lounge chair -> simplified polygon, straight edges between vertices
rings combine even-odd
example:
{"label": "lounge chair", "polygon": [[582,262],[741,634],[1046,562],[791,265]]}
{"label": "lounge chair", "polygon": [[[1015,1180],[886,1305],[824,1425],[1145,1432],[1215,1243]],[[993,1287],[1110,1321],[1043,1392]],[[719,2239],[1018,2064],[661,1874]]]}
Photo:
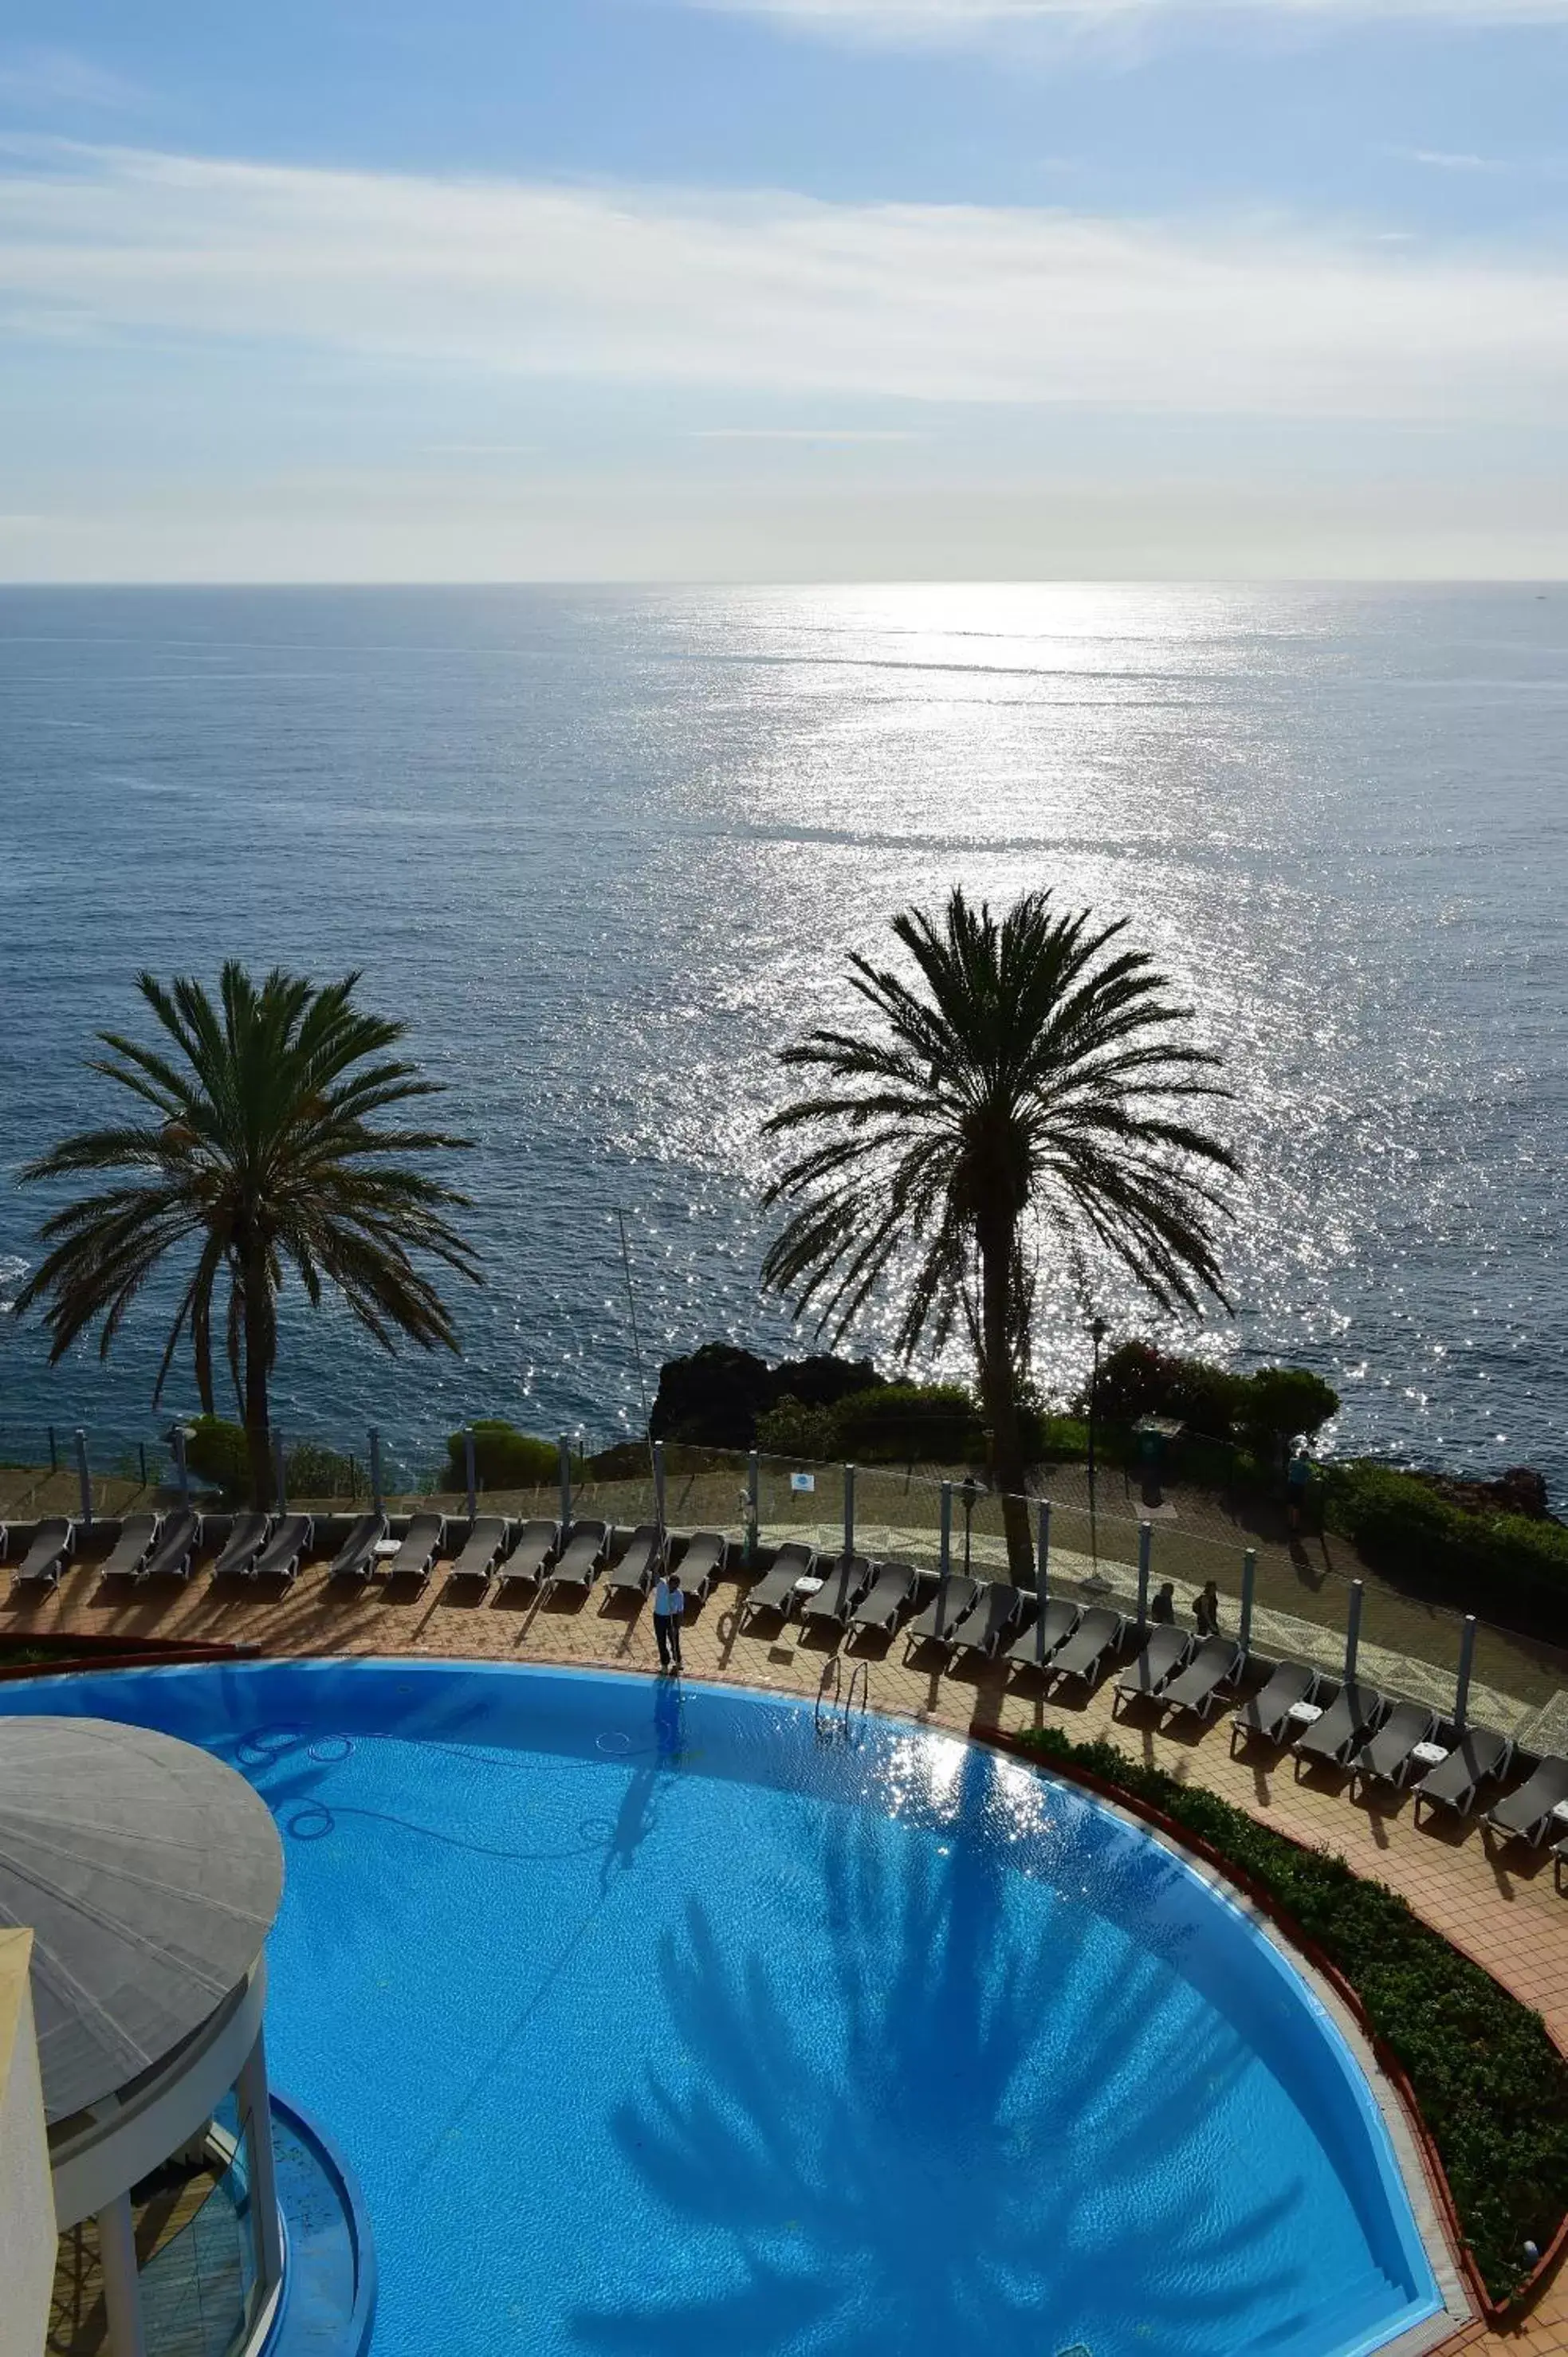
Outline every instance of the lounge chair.
{"label": "lounge chair", "polygon": [[1554,1886],[1560,1893],[1568,1889],[1568,1838],[1554,1846],[1552,1852]]}
{"label": "lounge chair", "polygon": [[1533,1846],[1539,1846],[1554,1825],[1556,1809],[1568,1803],[1568,1760],[1552,1756],[1544,1758],[1523,1786],[1496,1802],[1484,1821],[1487,1827],[1503,1838],[1520,1838]]}
{"label": "lounge chair", "polygon": [[873,1581],[855,1603],[849,1616],[850,1629],[882,1629],[890,1634],[896,1630],[899,1615],[918,1591],[918,1575],[911,1565],[900,1562],[883,1562],[876,1566]]}
{"label": "lounge chair", "polygon": [[158,1539],[164,1518],[155,1512],[130,1515],[123,1523],[119,1537],[102,1568],[101,1578],[134,1578]]}
{"label": "lounge chair", "polygon": [[666,1542],[658,1525],[649,1524],[635,1528],[625,1552],[606,1576],[604,1586],[608,1592],[646,1595],[656,1575],[663,1570],[667,1555]]}
{"label": "lounge chair", "polygon": [[945,1597],[940,1583],[929,1604],[908,1626],[906,1631],[906,1659],[922,1642],[932,1641],[951,1647],[953,1631],[973,1607],[980,1592],[981,1583],[968,1575],[949,1575]]}
{"label": "lounge chair", "polygon": [[329,1567],[328,1580],[351,1579],[365,1582],[371,1577],[377,1560],[377,1548],[387,1540],[389,1529],[388,1517],[382,1512],[371,1512],[359,1517],[353,1525],[344,1544]]}
{"label": "lounge chair", "polygon": [[604,1563],[608,1541],[608,1526],[602,1521],[589,1519],[572,1524],[561,1555],[545,1573],[541,1584],[542,1593],[551,1594],[559,1587],[585,1593],[593,1585]]}
{"label": "lounge chair", "polygon": [[40,1522],[26,1555],[13,1574],[13,1584],[19,1587],[36,1587],[51,1589],[57,1585],[61,1571],[74,1551],[76,1534],[74,1523],[66,1518],[53,1518]]}
{"label": "lounge chair", "polygon": [[1483,1784],[1505,1774],[1513,1756],[1513,1739],[1491,1730],[1477,1727],[1465,1729],[1441,1764],[1434,1765],[1413,1791],[1413,1820],[1419,1824],[1423,1803],[1449,1810],[1461,1819],[1470,1816]]}
{"label": "lounge chair", "polygon": [[[448,1581],[477,1579],[481,1590],[487,1587],[504,1553],[510,1526],[506,1517],[488,1515],[476,1517],[460,1551],[449,1566]],[[553,1524],[549,1526],[553,1543]]]}
{"label": "lounge chair", "polygon": [[1226,1688],[1233,1686],[1244,1668],[1246,1655],[1234,1639],[1210,1635],[1197,1645],[1176,1674],[1160,1690],[1157,1699],[1162,1708],[1189,1712],[1207,1721]]}
{"label": "lounge chair", "polygon": [[422,1585],[429,1578],[435,1563],[446,1544],[446,1518],[435,1512],[417,1512],[412,1517],[409,1529],[394,1556],[388,1559],[385,1567],[389,1578],[413,1577]]}
{"label": "lounge chair", "polygon": [[264,1512],[242,1512],[234,1518],[229,1537],[212,1566],[212,1577],[249,1577],[272,1532],[273,1517]]}
{"label": "lounge chair", "polygon": [[773,1611],[787,1620],[797,1584],[800,1579],[819,1576],[819,1559],[814,1550],[801,1543],[789,1543],[777,1549],[773,1565],[755,1582],[743,1601],[739,1625],[743,1630],[754,1613],[760,1610]]}
{"label": "lounge chair", "polygon": [[1312,1703],[1318,1687],[1321,1674],[1304,1664],[1285,1661],[1278,1664],[1259,1694],[1243,1704],[1231,1717],[1230,1749],[1233,1755],[1239,1739],[1257,1736],[1276,1748],[1285,1742],[1292,1727],[1291,1711],[1298,1705]]}
{"label": "lounge chair", "polygon": [[314,1519],[310,1515],[295,1512],[279,1517],[263,1547],[252,1560],[244,1576],[253,1580],[276,1579],[286,1584],[293,1581],[314,1540]]}
{"label": "lounge chair", "polygon": [[985,1582],[977,1598],[953,1632],[951,1641],[954,1652],[973,1652],[987,1659],[994,1657],[1002,1644],[1017,1625],[1021,1615],[1034,1599],[1007,1582]]}
{"label": "lounge chair", "polygon": [[1394,1704],[1373,1735],[1358,1750],[1352,1761],[1352,1774],[1364,1781],[1402,1787],[1417,1763],[1414,1757],[1416,1745],[1430,1742],[1438,1727],[1438,1714],[1427,1706],[1402,1700]]}
{"label": "lounge chair", "polygon": [[729,1542],[719,1533],[698,1530],[688,1542],[678,1565],[682,1591],[693,1603],[705,1600],[714,1580],[728,1567]]}
{"label": "lounge chair", "polygon": [[1079,1607],[1061,1598],[1047,1598],[1043,1617],[1036,1613],[1008,1647],[1005,1658],[1010,1670],[1038,1669],[1048,1671],[1053,1655],[1071,1637],[1080,1620]]}
{"label": "lounge chair", "polygon": [[872,1566],[865,1556],[822,1558],[818,1567],[822,1576],[822,1587],[802,1600],[800,1615],[802,1625],[821,1623],[842,1627],[846,1623],[853,1607],[867,1590],[872,1581]]}
{"label": "lounge chair", "polygon": [[1290,1741],[1298,1777],[1304,1765],[1348,1767],[1353,1757],[1386,1716],[1391,1706],[1379,1692],[1352,1680],[1343,1683],[1337,1697],[1315,1721],[1302,1727]]}
{"label": "lounge chair", "polygon": [[1173,1624],[1155,1625],[1142,1652],[1117,1681],[1112,1698],[1112,1716],[1122,1701],[1157,1697],[1162,1688],[1184,1667],[1193,1650],[1193,1638]]}
{"label": "lounge chair", "polygon": [[536,1517],[525,1522],[510,1554],[499,1566],[498,1598],[513,1580],[539,1584],[560,1542],[560,1525],[553,1521]]}
{"label": "lounge chair", "polygon": [[136,1575],[138,1582],[170,1577],[185,1579],[188,1577],[192,1560],[200,1542],[202,1528],[201,1516],[188,1508],[177,1512],[164,1520],[156,1544],[145,1558]]}
{"label": "lounge chair", "polygon": [[1083,1611],[1070,1638],[1052,1656],[1047,1669],[1053,1677],[1070,1677],[1090,1688],[1098,1681],[1107,1653],[1118,1650],[1125,1638],[1126,1624],[1122,1616],[1106,1608],[1097,1607]]}

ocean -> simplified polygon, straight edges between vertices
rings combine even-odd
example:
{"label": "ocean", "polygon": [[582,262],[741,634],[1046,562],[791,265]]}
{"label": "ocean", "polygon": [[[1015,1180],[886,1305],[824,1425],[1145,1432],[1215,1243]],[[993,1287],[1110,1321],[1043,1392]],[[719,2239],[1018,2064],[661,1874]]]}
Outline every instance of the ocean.
{"label": "ocean", "polygon": [[[1086,1317],[1247,1365],[1282,1359],[1320,1369],[1344,1396],[1332,1445],[1486,1471],[1527,1461],[1568,1490],[1568,1286],[1561,1224],[1568,1074],[1568,590],[1041,585],[758,589],[0,590],[0,1298],[15,1298],[46,1202],[15,1185],[21,1164],[70,1128],[110,1114],[113,1092],[82,1068],[96,1029],[138,1023],[137,970],[214,976],[225,955],[332,976],[362,968],[364,1001],[408,1021],[411,1051],[447,1089],[441,1117],[475,1141],[458,1170],[487,1282],[459,1294],[463,1357],[384,1356],[338,1311],[286,1313],[276,1404],[288,1436],[360,1447],[369,1421],[412,1455],[475,1414],[606,1440],[642,1422],[616,1213],[625,1212],[647,1385],[663,1357],[720,1335],[775,1352],[798,1344],[782,1307],[758,1296],[767,1115],[789,1092],[775,1051],[812,1021],[843,1011],[848,953],[876,952],[897,907],[939,901],[956,879],[998,904],[1034,886],[1116,918],[1167,967],[1235,1092],[1222,1119],[1246,1166],[1224,1248],[1236,1316],[1165,1320],[1112,1270],[1094,1272],[1087,1302],[1050,1262],[1042,1266],[1036,1360],[1047,1392],[1064,1396],[1083,1380]],[[162,1300],[148,1295],[104,1362],[88,1347],[51,1371],[37,1323],[0,1320],[0,1448],[83,1423],[100,1445],[151,1435]],[[892,1304],[861,1328],[856,1346],[886,1358]],[[165,1407],[194,1404],[182,1369]]]}

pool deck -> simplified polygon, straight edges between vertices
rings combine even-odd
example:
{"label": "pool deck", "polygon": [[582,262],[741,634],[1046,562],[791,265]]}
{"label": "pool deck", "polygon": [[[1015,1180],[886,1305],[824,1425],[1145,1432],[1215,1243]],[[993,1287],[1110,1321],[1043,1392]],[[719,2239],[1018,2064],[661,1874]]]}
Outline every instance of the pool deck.
{"label": "pool deck", "polygon": [[[1353,1867],[1401,1891],[1425,1919],[1544,2016],[1561,2042],[1568,2045],[1568,1899],[1557,1892],[1548,1853],[1488,1849],[1478,1826],[1436,1821],[1416,1829],[1408,1794],[1351,1798],[1341,1776],[1296,1781],[1288,1763],[1259,1751],[1230,1758],[1227,1713],[1210,1728],[1159,1729],[1147,1707],[1112,1724],[1112,1680],[1088,1699],[1045,1703],[1028,1691],[1007,1691],[999,1671],[982,1664],[943,1675],[929,1648],[906,1663],[902,1638],[860,1643],[852,1658],[866,1660],[872,1708],[958,1730],[1057,1726],[1080,1740],[1107,1736],[1130,1753],[1211,1789],[1283,1831],[1342,1855]],[[205,1643],[251,1643],[278,1653],[420,1653],[490,1661],[516,1659],[650,1673],[658,1664],[649,1609],[590,1591],[585,1599],[536,1602],[532,1590],[447,1599],[443,1566],[424,1589],[378,1581],[364,1589],[329,1588],[323,1566],[307,1566],[281,1598],[199,1577],[187,1587],[119,1594],[102,1589],[95,1565],[71,1568],[52,1595],[16,1605],[0,1595],[0,1637],[21,1638],[30,1631]],[[826,1637],[766,1619],[757,1632],[738,1631],[737,1588],[725,1582],[687,1620],[683,1651],[687,1674],[815,1696],[831,1648]],[[1446,2352],[1510,2350],[1519,2357],[1568,2357],[1568,2268],[1563,2268],[1520,2330],[1502,2337],[1475,2324],[1444,2344]]]}

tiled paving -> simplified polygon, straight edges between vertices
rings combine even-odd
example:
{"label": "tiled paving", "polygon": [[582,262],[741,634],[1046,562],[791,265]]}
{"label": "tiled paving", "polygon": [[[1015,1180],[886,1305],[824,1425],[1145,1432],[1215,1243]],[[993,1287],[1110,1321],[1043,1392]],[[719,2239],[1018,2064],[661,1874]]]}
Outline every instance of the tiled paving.
{"label": "tiled paving", "polygon": [[[1127,1751],[1210,1787],[1279,1828],[1330,1849],[1402,1892],[1423,1916],[1544,2015],[1560,2040],[1568,2045],[1568,1900],[1556,1892],[1549,1857],[1514,1848],[1493,1854],[1477,1826],[1454,1827],[1442,1821],[1415,1829],[1408,1796],[1369,1803],[1347,1793],[1342,1778],[1297,1780],[1268,1753],[1230,1758],[1225,1714],[1213,1729],[1165,1732],[1137,1709],[1113,1728],[1109,1684],[1080,1705],[1045,1705],[1028,1692],[1006,1690],[995,1671],[940,1675],[934,1653],[906,1661],[903,1641],[873,1640],[855,1650],[868,1663],[869,1697],[875,1709],[962,1729],[973,1725],[1019,1731],[1049,1721],[1082,1738],[1107,1733]],[[274,1652],[383,1654],[410,1651],[456,1658],[523,1659],[652,1673],[658,1665],[649,1612],[592,1592],[580,1602],[534,1602],[532,1589],[448,1599],[442,1568],[424,1589],[376,1583],[367,1590],[329,1588],[321,1566],[306,1567],[291,1591],[278,1598],[197,1578],[188,1588],[116,1596],[102,1590],[94,1566],[72,1568],[53,1596],[16,1606],[0,1600],[0,1635],[17,1637],[28,1630],[254,1644]],[[687,1673],[815,1695],[831,1649],[825,1639],[763,1620],[755,1632],[738,1630],[738,1589],[725,1583],[690,1618],[683,1641]],[[1503,2340],[1475,2327],[1448,2345],[1453,2350],[1511,2349],[1524,2357],[1568,2357],[1568,2270],[1563,2271],[1522,2330]]]}

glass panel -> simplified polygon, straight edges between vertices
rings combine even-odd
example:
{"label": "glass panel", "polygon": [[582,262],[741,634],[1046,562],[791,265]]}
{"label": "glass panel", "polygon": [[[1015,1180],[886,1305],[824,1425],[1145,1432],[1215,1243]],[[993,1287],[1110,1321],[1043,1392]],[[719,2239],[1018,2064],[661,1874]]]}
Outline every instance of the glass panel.
{"label": "glass panel", "polygon": [[[251,2200],[247,2125],[227,2163],[188,2172],[181,2186],[169,2188],[177,2230],[160,2242],[141,2266],[140,2287],[147,2347],[160,2357],[225,2357],[251,2332],[258,2305],[259,2276]],[[141,2244],[149,2203],[138,2222]],[[231,2100],[227,2132],[234,2134]]]}

